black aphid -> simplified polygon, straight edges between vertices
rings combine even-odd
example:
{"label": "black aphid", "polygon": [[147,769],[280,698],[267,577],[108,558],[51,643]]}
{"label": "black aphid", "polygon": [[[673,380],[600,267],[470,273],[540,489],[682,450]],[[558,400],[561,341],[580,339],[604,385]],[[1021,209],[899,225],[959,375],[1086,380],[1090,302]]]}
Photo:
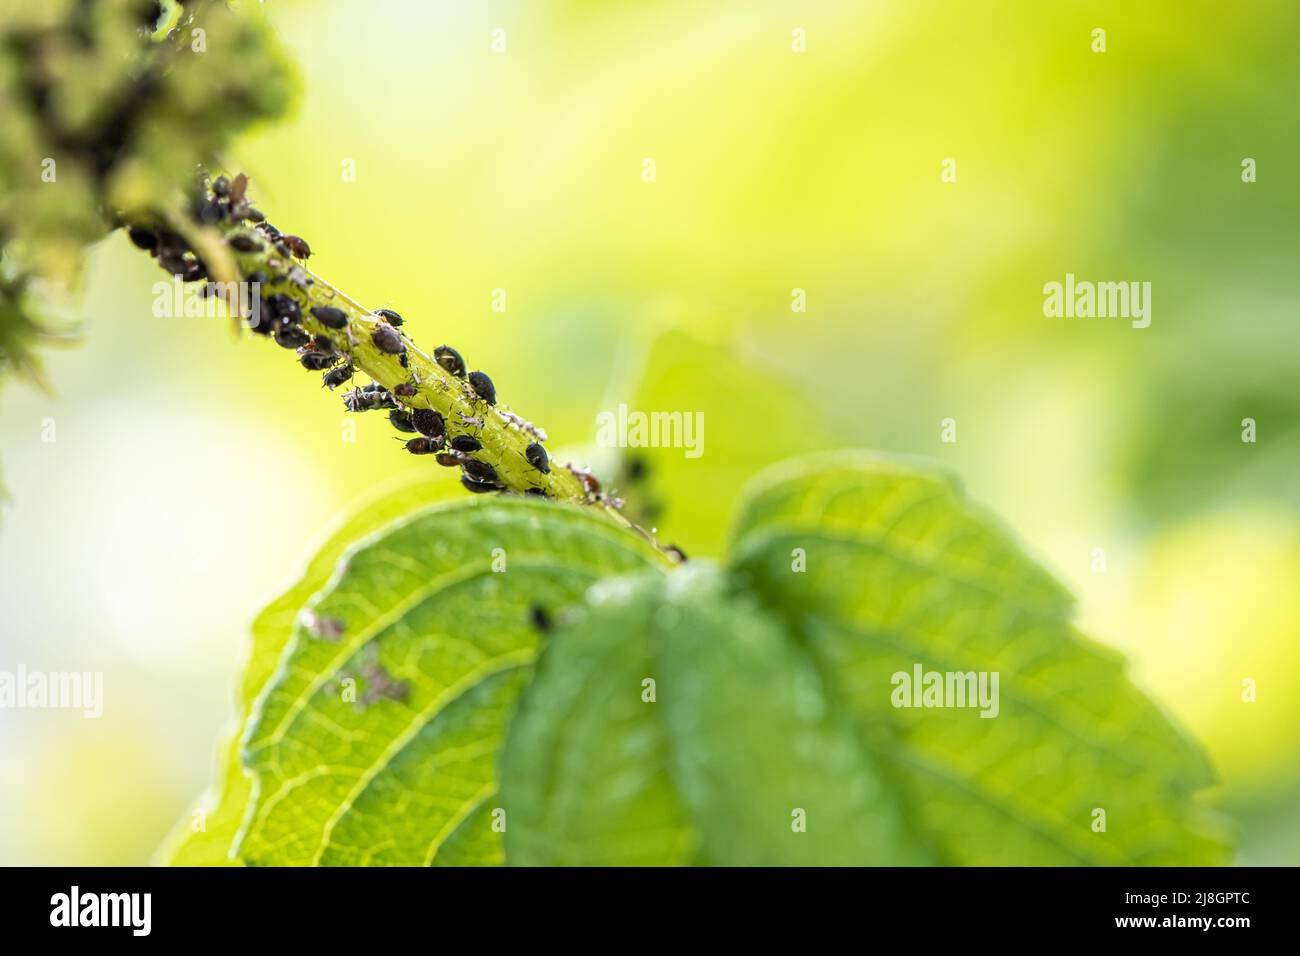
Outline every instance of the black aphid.
{"label": "black aphid", "polygon": [[462,475],[461,482],[465,488],[473,493],[487,493],[502,490],[502,486],[495,483],[481,482],[473,479],[467,475]]}
{"label": "black aphid", "polygon": [[345,362],[344,364],[332,369],[323,376],[324,385],[332,390],[350,380],[354,374],[354,368],[350,362]]}
{"label": "black aphid", "polygon": [[395,409],[389,412],[389,420],[392,425],[400,431],[408,433],[415,433],[416,429],[414,424],[411,419],[410,415],[403,411]]}
{"label": "black aphid", "polygon": [[133,244],[141,249],[148,250],[152,250],[156,248],[158,244],[158,238],[155,233],[145,228],[132,226],[128,230],[128,236]]}
{"label": "black aphid", "polygon": [[477,481],[487,483],[496,483],[498,479],[495,469],[489,464],[477,459],[467,458],[462,463],[466,475]]}
{"label": "black aphid", "polygon": [[375,328],[371,335],[372,340],[377,348],[384,353],[397,355],[403,354],[406,348],[399,333],[389,325],[381,324]]}
{"label": "black aphid", "polygon": [[404,321],[401,315],[393,310],[385,308],[375,310],[375,314],[387,320],[389,324],[395,327],[401,326]]}
{"label": "black aphid", "polygon": [[469,373],[468,380],[470,386],[477,396],[489,405],[496,405],[496,395],[495,388],[490,378],[480,370]]}
{"label": "black aphid", "polygon": [[530,610],[530,617],[532,625],[538,630],[544,632],[551,630],[552,626],[552,622],[544,607],[540,605],[533,605]]}
{"label": "black aphid", "polygon": [[458,351],[446,344],[435,348],[435,359],[444,370],[457,377],[464,377],[466,369],[463,359]]}
{"label": "black aphid", "polygon": [[295,299],[284,293],[279,293],[269,297],[266,301],[275,316],[297,325],[302,319],[301,308]]}
{"label": "black aphid", "polygon": [[228,178],[222,175],[216,177],[212,184],[212,188],[215,195],[219,197],[225,197],[229,195],[230,189],[230,182]]}
{"label": "black aphid", "polygon": [[288,234],[281,234],[280,241],[294,257],[301,259],[306,259],[310,257],[311,251],[307,242],[300,237]]}
{"label": "black aphid", "polygon": [[249,274],[246,281],[250,284],[255,284],[259,286],[263,286],[269,284],[270,280],[266,273],[261,270],[256,270]]}
{"label": "black aphid", "polygon": [[480,450],[482,446],[479,440],[469,435],[459,435],[451,440],[450,444],[453,449],[457,451],[468,453]]}
{"label": "black aphid", "polygon": [[327,327],[336,330],[342,330],[347,324],[347,313],[340,309],[330,306],[314,306],[310,309],[311,315]]}
{"label": "black aphid", "polygon": [[403,369],[409,369],[409,355],[404,349],[399,356],[399,363]]}
{"label": "black aphid", "polygon": [[390,408],[395,409],[396,405],[391,396],[385,391],[359,388],[351,391],[344,396],[345,407],[352,412],[361,412],[381,408]]}
{"label": "black aphid", "polygon": [[544,447],[540,443],[534,442],[525,449],[525,456],[528,462],[541,473],[546,474],[550,471],[548,456]]}
{"label": "black aphid", "polygon": [[244,235],[236,235],[228,238],[228,244],[237,251],[245,253],[250,253],[255,252],[261,249],[261,243],[256,239],[250,236]]}
{"label": "black aphid", "polygon": [[432,439],[422,436],[411,439],[405,443],[406,449],[413,454],[420,455],[424,455],[437,452],[440,445]]}
{"label": "black aphid", "polygon": [[209,202],[203,206],[199,213],[199,219],[202,223],[210,225],[217,223],[225,216],[226,212],[225,207],[217,202]]}
{"label": "black aphid", "polygon": [[297,349],[307,345],[310,340],[309,335],[302,329],[294,326],[279,326],[274,333],[275,340],[280,346],[289,349]]}
{"label": "black aphid", "polygon": [[537,487],[531,487],[525,490],[525,495],[531,495],[545,498],[549,496],[544,489]]}
{"label": "black aphid", "polygon": [[461,463],[461,458],[454,454],[443,452],[436,455],[436,460],[439,465],[446,467],[459,467]]}
{"label": "black aphid", "polygon": [[444,417],[439,412],[433,409],[420,408],[414,410],[411,414],[411,419],[416,428],[421,434],[438,440],[440,449],[446,432]]}
{"label": "black aphid", "polygon": [[329,368],[336,360],[332,355],[311,349],[302,351],[299,357],[300,364],[306,369],[312,371],[322,371]]}
{"label": "black aphid", "polygon": [[404,382],[397,385],[392,390],[395,395],[402,397],[411,397],[417,394],[418,388],[413,384]]}

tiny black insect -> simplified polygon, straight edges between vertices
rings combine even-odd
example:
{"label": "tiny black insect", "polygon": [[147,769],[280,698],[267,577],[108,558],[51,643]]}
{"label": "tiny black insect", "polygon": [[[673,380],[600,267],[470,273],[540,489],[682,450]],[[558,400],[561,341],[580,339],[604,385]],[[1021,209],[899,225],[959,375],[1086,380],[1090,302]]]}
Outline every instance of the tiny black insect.
{"label": "tiny black insect", "polygon": [[261,270],[256,270],[249,274],[246,280],[249,284],[255,284],[259,286],[263,286],[269,284],[270,280],[267,274]]}
{"label": "tiny black insect", "polygon": [[437,455],[436,460],[439,465],[446,467],[459,467],[461,463],[460,457],[454,454],[444,452]]}
{"label": "tiny black insect", "polygon": [[281,242],[294,257],[301,259],[306,259],[310,257],[311,251],[307,242],[300,237],[289,234],[282,234],[280,238]]}
{"label": "tiny black insect", "polygon": [[307,345],[310,340],[309,335],[299,327],[291,326],[279,326],[274,333],[275,341],[282,347],[289,349],[297,349]]}
{"label": "tiny black insect", "polygon": [[395,395],[402,397],[411,397],[417,394],[418,389],[414,384],[405,382],[397,385],[392,390]]}
{"label": "tiny black insect", "polygon": [[411,419],[410,415],[403,411],[395,409],[389,412],[389,420],[392,425],[400,431],[408,433],[415,433],[416,429],[414,424]]}
{"label": "tiny black insect", "polygon": [[332,390],[350,380],[354,374],[354,368],[350,362],[346,363],[330,370],[323,377],[324,385]]}
{"label": "tiny black insect", "polygon": [[468,379],[470,386],[478,397],[490,405],[495,405],[496,401],[495,388],[490,378],[480,370],[469,373]]}
{"label": "tiny black insect", "polygon": [[530,610],[530,618],[533,625],[537,630],[544,632],[551,630],[552,626],[552,622],[544,607],[540,605],[533,605]]}
{"label": "tiny black insect", "polygon": [[437,440],[441,448],[445,434],[445,420],[439,412],[433,409],[421,408],[414,410],[411,414],[411,420],[421,434]]}
{"label": "tiny black insect", "polygon": [[544,447],[540,443],[534,442],[525,449],[525,456],[528,462],[540,472],[544,474],[549,473],[550,469],[548,456]]}
{"label": "tiny black insect", "polygon": [[329,368],[337,360],[332,355],[311,349],[300,351],[299,360],[301,365],[306,369],[312,371],[322,371]]}
{"label": "tiny black insect", "polygon": [[478,459],[466,458],[462,463],[466,474],[477,481],[485,483],[496,483],[498,479],[495,469],[489,464]]}
{"label": "tiny black insect", "polygon": [[300,322],[302,318],[301,308],[295,299],[284,293],[279,293],[271,296],[266,300],[275,316],[286,320],[291,323],[296,324]]}
{"label": "tiny black insect", "polygon": [[261,243],[256,239],[250,236],[244,235],[236,235],[228,238],[228,244],[237,251],[245,253],[255,252],[261,249]]}
{"label": "tiny black insect", "polygon": [[479,494],[502,490],[502,486],[496,483],[476,481],[467,475],[462,475],[461,482],[465,488],[473,493]]}
{"label": "tiny black insect", "polygon": [[372,341],[380,351],[390,354],[399,355],[405,353],[406,348],[399,333],[395,331],[392,327],[385,324],[377,326],[371,334]]}
{"label": "tiny black insect", "polygon": [[545,498],[549,496],[544,489],[537,487],[531,487],[525,490],[525,495],[531,495]]}
{"label": "tiny black insect", "polygon": [[199,211],[199,220],[205,224],[211,225],[217,223],[225,216],[226,212],[225,207],[217,202],[209,202]]}
{"label": "tiny black insect", "polygon": [[229,195],[230,189],[230,182],[228,178],[223,175],[216,177],[212,184],[212,188],[215,195],[219,197],[225,197]]}
{"label": "tiny black insect", "polygon": [[330,306],[313,306],[310,310],[311,314],[326,327],[337,330],[343,329],[347,324],[347,313],[340,309]]}
{"label": "tiny black insect", "polygon": [[361,412],[381,408],[390,408],[395,409],[395,403],[390,395],[386,391],[363,388],[356,388],[344,396],[345,406],[348,411]]}
{"label": "tiny black insect", "polygon": [[463,434],[457,436],[451,440],[450,444],[453,449],[457,451],[468,453],[480,450],[482,446],[481,442],[472,436]]}
{"label": "tiny black insect", "polygon": [[401,326],[404,320],[400,314],[393,310],[385,308],[375,310],[375,314],[385,319],[391,325],[395,327]]}
{"label": "tiny black insect", "polygon": [[156,248],[158,244],[158,238],[155,233],[142,227],[133,227],[128,228],[128,236],[133,244],[142,249],[147,250],[151,250]]}
{"label": "tiny black insect", "polygon": [[425,437],[417,437],[405,442],[406,449],[413,454],[420,455],[424,455],[437,452],[440,446],[432,439]]}
{"label": "tiny black insect", "polygon": [[466,369],[463,359],[456,349],[443,344],[435,349],[435,358],[439,365],[449,373],[457,377],[464,377]]}

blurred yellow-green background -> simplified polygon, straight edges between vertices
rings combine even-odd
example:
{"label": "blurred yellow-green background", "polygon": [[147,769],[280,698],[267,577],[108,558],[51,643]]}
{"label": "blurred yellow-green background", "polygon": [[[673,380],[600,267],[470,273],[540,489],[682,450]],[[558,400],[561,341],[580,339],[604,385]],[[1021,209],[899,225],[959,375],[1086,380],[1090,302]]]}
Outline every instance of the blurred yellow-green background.
{"label": "blurred yellow-green background", "polygon": [[[696,553],[720,553],[740,484],[764,464],[814,448],[847,444],[933,457],[952,467],[1078,595],[1082,629],[1131,656],[1134,678],[1206,745],[1223,781],[1210,797],[1235,823],[1244,863],[1300,863],[1300,108],[1300,7],[1290,2],[591,2],[280,1],[265,12],[300,66],[303,93],[294,117],[248,136],[229,155],[274,223],[311,241],[313,268],[369,306],[398,308],[421,343],[451,342],[495,379],[501,400],[547,427],[553,447],[591,445],[597,412],[618,406],[705,411],[705,453],[651,452],[660,536]],[[448,475],[402,453],[381,419],[360,419],[350,442],[340,402],[264,341],[233,341],[224,322],[152,317],[156,265],[117,235],[96,248],[75,314],[86,327],[81,345],[46,356],[56,395],[9,381],[0,395],[0,470],[10,498],[0,529],[0,669],[103,670],[107,705],[100,721],[58,710],[0,713],[0,863],[142,864],[208,780],[250,619],[291,580],[334,519],[396,474]],[[1152,282],[1152,324],[1043,317],[1042,286],[1070,272],[1083,279]],[[1245,417],[1257,419],[1258,442],[1240,441]],[[957,422],[957,442],[940,441],[942,419]],[[1244,158],[1257,161],[1258,182],[1241,181]],[[1244,678],[1257,681],[1257,701],[1241,701]],[[807,312],[791,311],[793,289],[806,291]],[[1106,52],[1092,52],[1095,28],[1106,29]]]}

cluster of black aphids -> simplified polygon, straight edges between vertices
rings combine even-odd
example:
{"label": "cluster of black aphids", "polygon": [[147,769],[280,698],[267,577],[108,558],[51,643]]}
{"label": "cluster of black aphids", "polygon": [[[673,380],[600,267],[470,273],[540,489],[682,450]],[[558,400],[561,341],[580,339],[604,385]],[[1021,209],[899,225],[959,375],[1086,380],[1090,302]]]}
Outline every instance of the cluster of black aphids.
{"label": "cluster of black aphids", "polygon": [[[400,432],[416,436],[402,441],[409,452],[419,455],[433,454],[440,465],[462,468],[462,485],[473,494],[507,490],[493,465],[472,456],[483,448],[480,440],[468,432],[450,436],[444,415],[433,409],[408,407],[402,401],[418,395],[418,380],[396,385],[391,391],[377,382],[354,388],[343,396],[346,409],[355,412],[385,409],[392,425]],[[232,180],[223,177],[201,182],[191,204],[193,217],[202,224],[251,222],[255,229],[231,235],[226,241],[234,251],[247,254],[264,250],[268,243],[285,262],[310,256],[310,248],[302,238],[280,232],[246,199],[247,177],[242,173]],[[351,380],[355,371],[350,358],[323,335],[313,335],[303,327],[304,314],[298,300],[284,291],[261,296],[248,327],[255,333],[273,338],[282,348],[294,349],[303,368],[322,372],[324,384],[333,390]],[[201,259],[179,233],[131,227],[128,235],[137,246],[149,250],[165,270],[187,282],[206,279],[209,273]],[[494,407],[497,393],[490,377],[482,371],[469,371],[461,354],[449,345],[437,347],[433,358],[446,373],[464,381],[468,397]],[[407,343],[399,328],[405,322],[398,312],[385,308],[374,313],[382,320],[371,333],[372,342],[383,353],[399,356],[403,367],[408,367]],[[348,327],[348,313],[331,305],[310,307],[311,317],[330,330],[341,331]],[[550,473],[549,457],[540,441],[533,441],[525,450],[524,459],[540,474]],[[274,279],[258,269],[245,278],[257,290],[267,288]],[[297,267],[278,278],[306,287],[313,280]],[[545,490],[533,486],[524,493],[545,497]],[[466,424],[482,425],[482,418],[465,419]],[[275,268],[274,256],[267,263]]]}

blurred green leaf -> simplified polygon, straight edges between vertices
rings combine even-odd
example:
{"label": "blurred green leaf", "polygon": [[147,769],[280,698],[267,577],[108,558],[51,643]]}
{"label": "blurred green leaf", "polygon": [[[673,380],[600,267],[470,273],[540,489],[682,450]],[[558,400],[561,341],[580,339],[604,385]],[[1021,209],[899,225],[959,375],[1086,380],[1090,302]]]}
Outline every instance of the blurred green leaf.
{"label": "blurred green leaf", "polygon": [[341,522],[310,561],[300,580],[259,615],[252,625],[252,638],[237,694],[234,728],[218,751],[216,779],[211,791],[200,801],[204,829],[195,830],[193,815],[184,816],[157,855],[169,865],[191,866],[225,865],[237,862],[231,854],[252,791],[251,781],[242,768],[239,738],[254,701],[273,674],[301,613],[315,594],[327,585],[342,555],[358,541],[395,520],[438,501],[460,497],[459,490],[445,482],[403,479],[381,488]]}
{"label": "blurred green leaf", "polygon": [[[330,583],[308,606],[310,617],[299,619],[271,677],[257,699],[243,742],[243,760],[253,777],[252,797],[235,853],[249,864],[425,864],[438,861],[444,847],[453,862],[500,862],[500,837],[487,814],[496,784],[495,755],[519,690],[529,677],[541,637],[531,615],[536,605],[553,614],[602,577],[665,565],[649,546],[594,511],[514,498],[466,502],[419,512],[354,547],[340,562]],[[348,699],[348,681],[354,681],[355,700]],[[329,634],[328,622],[337,622],[340,633]]]}
{"label": "blurred green leaf", "polygon": [[555,634],[508,734],[502,758],[502,795],[509,819],[506,842],[509,862],[527,865],[652,865],[704,861],[718,865],[800,865],[924,863],[910,842],[900,811],[862,748],[847,714],[829,701],[812,662],[748,596],[731,594],[719,571],[697,562],[671,575],[610,582],[595,591],[584,615]]}
{"label": "blurred green leaf", "polygon": [[[859,729],[905,800],[914,824],[944,863],[982,865],[1143,864],[1211,864],[1225,862],[1229,850],[1191,794],[1213,780],[1202,754],[1125,678],[1122,660],[1083,639],[1072,628],[1073,604],[1065,590],[1028,557],[996,521],[965,499],[952,480],[917,466],[857,454],[833,455],[781,467],[762,479],[744,507],[735,532],[734,566],[748,586],[804,640],[827,682],[830,697],[856,714]],[[999,672],[1001,712],[992,720],[967,709],[894,708],[891,677],[919,665],[940,672]],[[1093,812],[1106,811],[1106,832],[1093,832]]]}
{"label": "blurred green leaf", "polygon": [[[690,554],[720,554],[733,513],[733,500],[719,499],[720,489],[738,489],[759,470],[790,456],[792,440],[799,451],[816,451],[830,446],[829,432],[822,423],[816,406],[782,371],[742,355],[732,346],[712,342],[675,328],[660,335],[650,346],[631,398],[616,391],[607,399],[605,410],[615,414],[619,402],[626,402],[632,411],[697,413],[703,420],[703,440],[698,457],[689,457],[684,448],[638,448],[626,450],[627,460],[640,462],[645,474],[644,488],[626,487],[633,514],[645,527],[658,527],[660,540],[679,544]],[[636,510],[648,504],[648,514]]]}

